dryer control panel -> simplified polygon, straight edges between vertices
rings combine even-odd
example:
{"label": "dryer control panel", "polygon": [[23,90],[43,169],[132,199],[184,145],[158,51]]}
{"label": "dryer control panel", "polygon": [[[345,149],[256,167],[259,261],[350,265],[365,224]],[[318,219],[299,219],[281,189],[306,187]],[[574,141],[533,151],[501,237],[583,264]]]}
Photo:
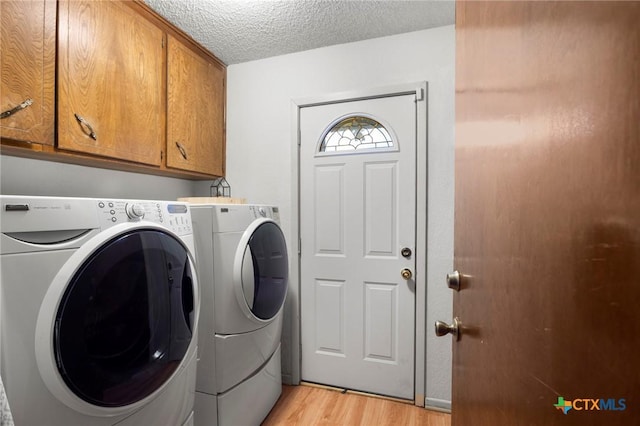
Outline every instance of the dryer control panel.
{"label": "dryer control panel", "polygon": [[254,218],[261,218],[259,217],[269,218],[279,223],[280,218],[279,215],[279,211],[278,207],[263,205],[254,205],[249,207]]}
{"label": "dryer control panel", "polygon": [[252,213],[254,218],[258,218],[262,217],[269,218],[271,217],[271,210],[269,207],[265,206],[250,206],[250,210]]}
{"label": "dryer control panel", "polygon": [[118,200],[108,199],[102,200],[98,199],[96,202],[100,223],[103,227],[120,223],[144,221],[148,221],[162,225],[168,228],[178,235],[192,234],[192,224],[189,206],[185,203],[162,201],[126,200]]}

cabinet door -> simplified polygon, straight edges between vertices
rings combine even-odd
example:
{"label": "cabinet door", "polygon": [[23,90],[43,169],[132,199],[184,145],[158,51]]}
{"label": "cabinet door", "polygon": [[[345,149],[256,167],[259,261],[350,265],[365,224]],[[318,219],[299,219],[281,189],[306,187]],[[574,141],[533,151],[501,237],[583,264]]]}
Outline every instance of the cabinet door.
{"label": "cabinet door", "polygon": [[163,31],[134,11],[126,2],[112,1],[73,1],[60,1],[59,12],[59,61],[58,148],[67,150],[98,155],[158,166],[161,164],[161,151],[164,144],[164,103],[163,86],[164,78]]}
{"label": "cabinet door", "polygon": [[55,0],[25,1],[9,1],[1,0],[0,5],[0,57],[1,71],[0,96],[0,137],[48,145],[54,145],[54,136],[55,62],[55,29],[56,7]]}
{"label": "cabinet door", "polygon": [[210,58],[197,53],[175,38],[168,35],[168,96],[167,119],[167,167],[220,176],[224,175],[224,67]]}

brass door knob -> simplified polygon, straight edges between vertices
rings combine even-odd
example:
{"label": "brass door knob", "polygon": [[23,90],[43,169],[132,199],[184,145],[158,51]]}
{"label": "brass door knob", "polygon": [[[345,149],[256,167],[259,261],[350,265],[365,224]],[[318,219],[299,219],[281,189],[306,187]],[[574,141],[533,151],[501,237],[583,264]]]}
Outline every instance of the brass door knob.
{"label": "brass door knob", "polygon": [[456,340],[459,340],[460,336],[460,322],[457,317],[453,319],[453,324],[448,324],[444,322],[440,321],[435,321],[435,332],[436,336],[440,337],[449,334],[451,334],[456,337]]}
{"label": "brass door knob", "polygon": [[411,279],[413,275],[411,270],[407,268],[405,268],[401,270],[401,275],[405,280],[409,280]]}

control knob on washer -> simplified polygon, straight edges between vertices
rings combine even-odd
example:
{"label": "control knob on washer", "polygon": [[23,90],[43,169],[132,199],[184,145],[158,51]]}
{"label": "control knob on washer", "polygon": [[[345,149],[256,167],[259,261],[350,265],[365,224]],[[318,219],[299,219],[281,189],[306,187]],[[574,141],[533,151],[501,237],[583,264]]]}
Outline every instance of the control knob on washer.
{"label": "control knob on washer", "polygon": [[139,204],[134,203],[132,204],[127,204],[125,208],[126,213],[129,218],[134,219],[141,219],[145,216],[145,211],[143,207]]}

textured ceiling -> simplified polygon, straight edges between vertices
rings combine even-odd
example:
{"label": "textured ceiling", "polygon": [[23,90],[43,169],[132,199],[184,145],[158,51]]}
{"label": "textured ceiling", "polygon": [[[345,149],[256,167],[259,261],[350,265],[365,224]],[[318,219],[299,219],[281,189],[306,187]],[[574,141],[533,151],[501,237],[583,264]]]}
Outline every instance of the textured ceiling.
{"label": "textured ceiling", "polygon": [[227,65],[337,44],[420,30],[454,23],[454,1],[414,0],[410,1],[344,0],[144,0],[148,5],[212,52]]}

